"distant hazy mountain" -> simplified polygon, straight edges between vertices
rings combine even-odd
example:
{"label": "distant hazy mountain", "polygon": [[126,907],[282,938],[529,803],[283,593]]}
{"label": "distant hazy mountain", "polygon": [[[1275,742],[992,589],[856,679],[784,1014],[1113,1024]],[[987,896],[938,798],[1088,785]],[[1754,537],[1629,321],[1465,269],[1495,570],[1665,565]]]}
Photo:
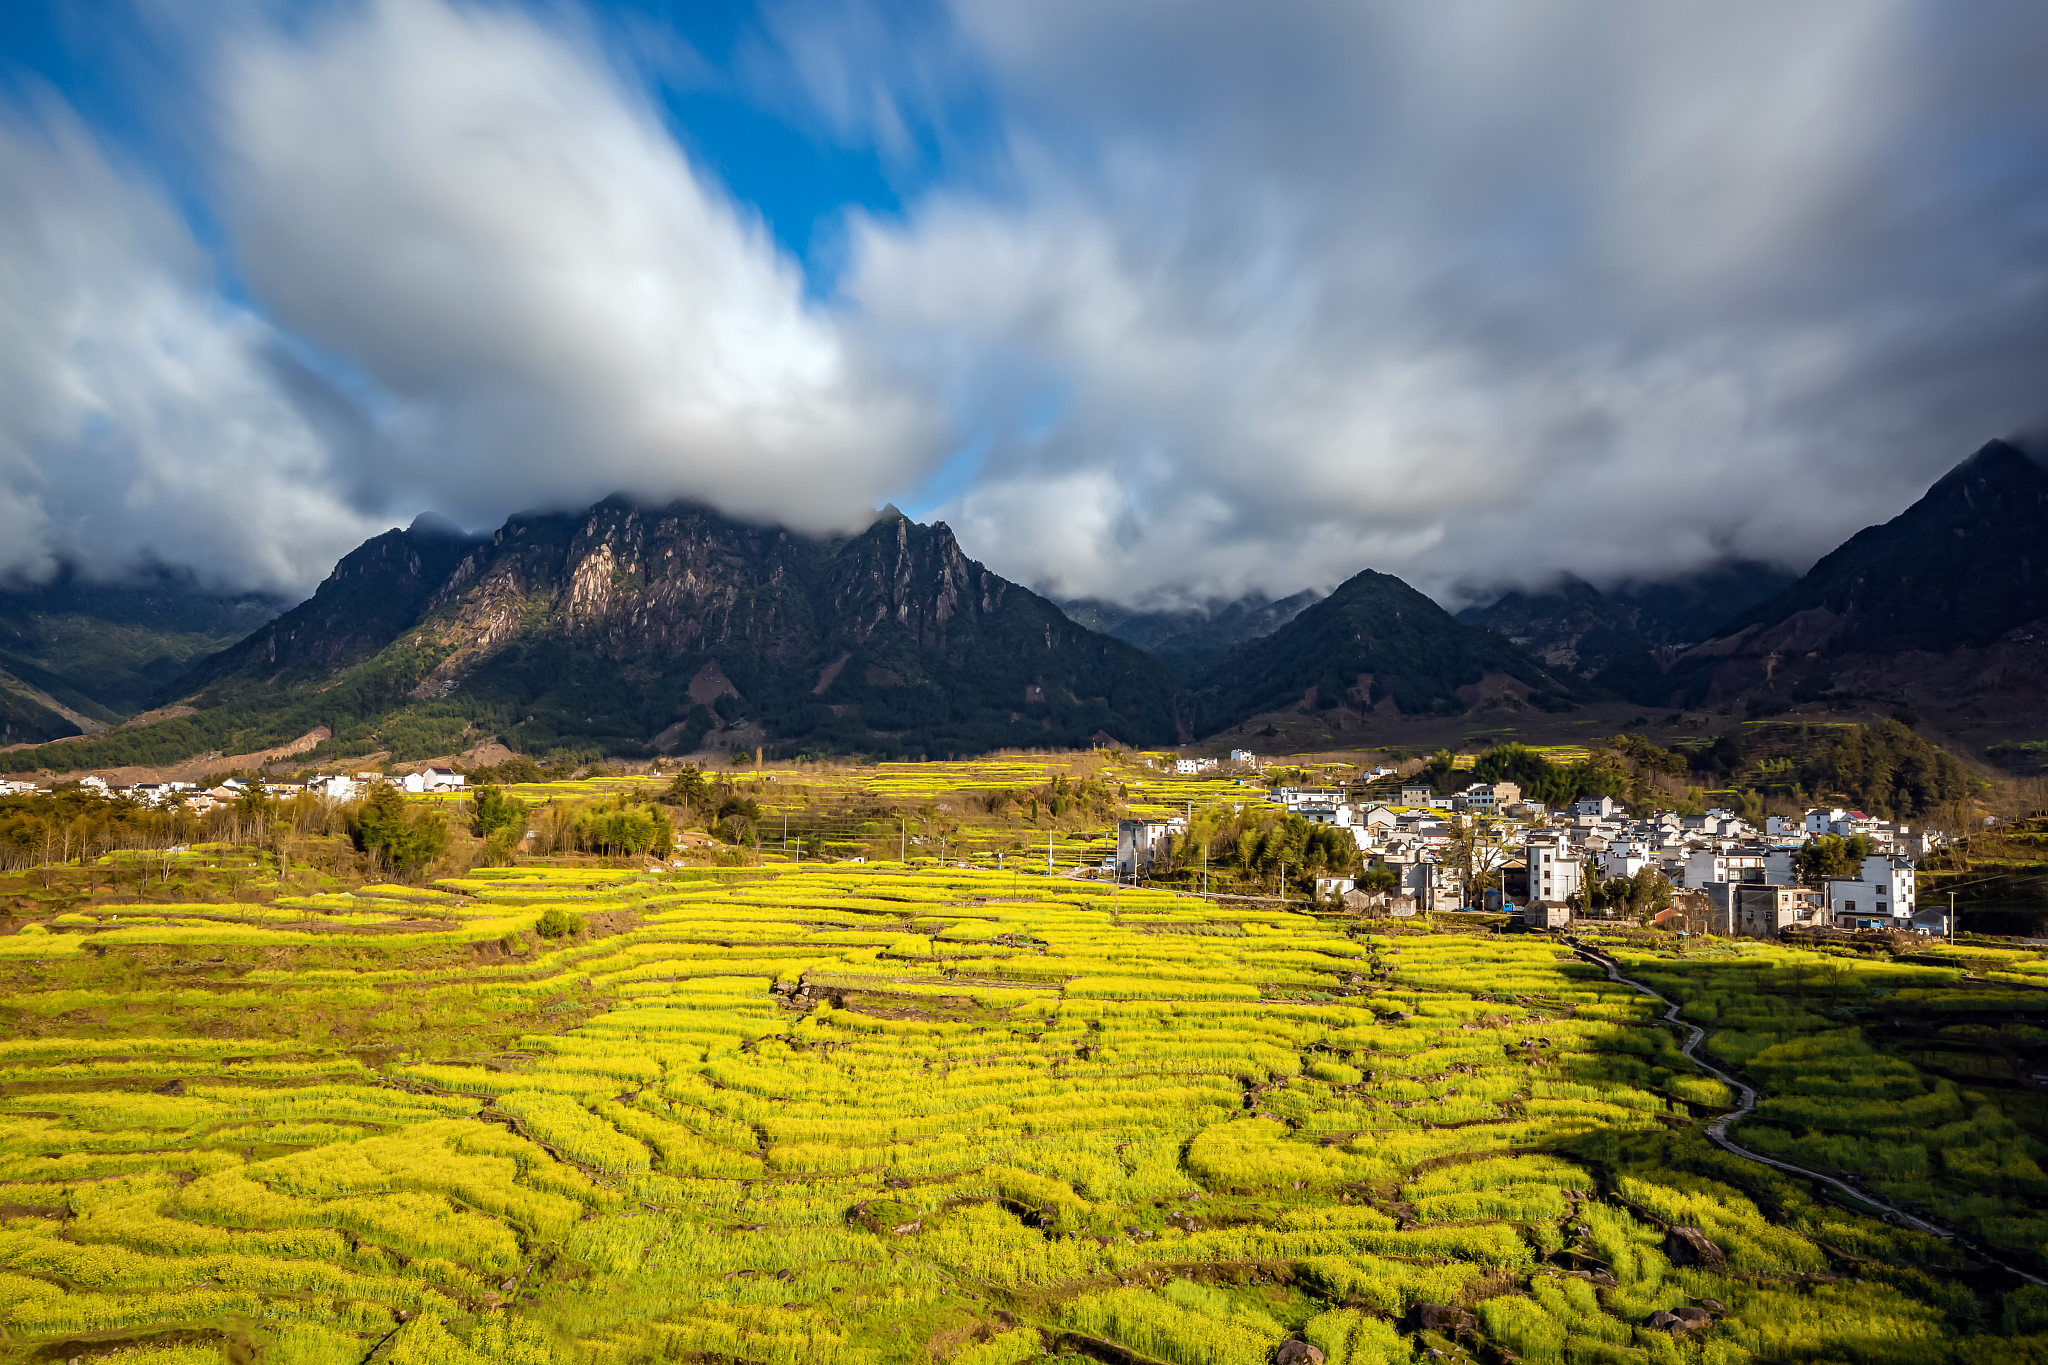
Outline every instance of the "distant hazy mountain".
{"label": "distant hazy mountain", "polygon": [[1776,566],[1750,561],[1733,561],[1671,582],[1625,583],[1605,592],[1569,575],[1548,592],[1511,591],[1485,607],[1469,607],[1457,613],[1460,621],[1496,630],[1551,668],[1566,670],[1624,695],[1635,690],[1643,678],[1662,675],[1657,662],[1707,638],[1727,618],[1789,588],[1797,576]]}
{"label": "distant hazy mountain", "polygon": [[33,742],[79,734],[133,715],[147,705],[151,696],[184,672],[192,661],[219,650],[275,616],[288,602],[260,593],[225,594],[204,590],[188,575],[164,570],[120,584],[94,584],[67,570],[45,585],[0,588],[0,744]]}
{"label": "distant hazy mountain", "polygon": [[1075,622],[1126,641],[1154,655],[1176,678],[1188,683],[1211,667],[1240,643],[1278,630],[1323,596],[1311,589],[1275,601],[1258,592],[1229,603],[1213,602],[1201,608],[1166,611],[1143,612],[1094,599],[1076,599],[1059,604]]}
{"label": "distant hazy mountain", "polygon": [[1558,708],[1587,690],[1567,673],[1546,669],[1500,634],[1459,621],[1399,578],[1368,570],[1350,579],[1274,633],[1240,644],[1200,678],[1202,728],[1216,731],[1260,713],[1291,707],[1389,709],[1405,713],[1454,713],[1483,706]]}
{"label": "distant hazy mountain", "polygon": [[1098,734],[1140,745],[1174,740],[1179,687],[1157,662],[1132,645],[1078,627],[1049,602],[969,561],[944,525],[921,526],[891,510],[860,535],[827,540],[737,522],[692,503],[647,508],[612,498],[582,513],[515,515],[492,537],[477,540],[427,521],[374,538],[343,559],[313,597],[195,668],[158,699],[196,706],[197,714],[38,752],[37,761],[67,768],[164,761],[230,743],[243,752],[328,727],[327,754],[387,749],[403,759],[457,751],[492,734],[525,753],[691,751],[714,729],[732,745],[941,754],[1015,746],[1085,746]]}
{"label": "distant hazy mountain", "polygon": [[2034,457],[2003,441],[1992,441],[1947,473],[1898,518],[1859,532],[1782,592],[1736,612],[1643,689],[1644,696],[1713,705],[1740,701],[1767,707],[1843,693],[1901,702],[1960,727],[2048,717],[2048,506],[2048,472]]}

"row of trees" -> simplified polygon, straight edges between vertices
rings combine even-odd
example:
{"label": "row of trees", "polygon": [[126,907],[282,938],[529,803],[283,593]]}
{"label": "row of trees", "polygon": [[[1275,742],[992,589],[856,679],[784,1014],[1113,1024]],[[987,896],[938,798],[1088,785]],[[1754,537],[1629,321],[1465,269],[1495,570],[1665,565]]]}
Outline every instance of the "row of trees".
{"label": "row of trees", "polygon": [[279,801],[252,787],[234,801],[216,805],[202,815],[178,800],[154,807],[120,794],[110,797],[76,786],[0,799],[0,872],[38,868],[47,890],[61,867],[74,864],[86,872],[88,885],[97,889],[102,877],[111,889],[132,875],[142,888],[153,874],[160,883],[171,874],[170,851],[203,842],[270,852],[285,869],[321,844],[352,832],[352,811],[305,795]]}

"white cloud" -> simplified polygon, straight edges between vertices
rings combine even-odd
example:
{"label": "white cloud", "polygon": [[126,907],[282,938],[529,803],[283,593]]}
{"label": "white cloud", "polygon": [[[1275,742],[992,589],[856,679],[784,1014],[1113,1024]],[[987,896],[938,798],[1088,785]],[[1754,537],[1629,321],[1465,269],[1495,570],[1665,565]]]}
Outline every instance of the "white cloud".
{"label": "white cloud", "polygon": [[871,514],[879,493],[916,476],[933,453],[935,433],[915,390],[881,379],[845,341],[838,320],[805,301],[801,277],[760,229],[695,172],[655,115],[588,45],[511,10],[451,6],[435,0],[380,0],[318,23],[303,40],[270,35],[236,50],[223,83],[236,240],[246,274],[281,322],[364,370],[391,402],[386,440],[365,475],[373,486],[477,523],[525,505],[579,505],[620,488],[650,497],[696,496],[734,513],[816,530],[852,526]]}
{"label": "white cloud", "polygon": [[1440,596],[1570,571],[1600,580],[1679,573],[1730,552],[1804,564],[1864,524],[1891,516],[1980,441],[2039,421],[2042,191],[2048,98],[1979,76],[2044,48],[2041,17],[1994,5],[1961,20],[1934,3],[1561,3],[1102,6],[1077,0],[958,0],[953,11],[1003,110],[1013,177],[1000,194],[936,193],[900,223],[860,223],[845,288],[869,325],[943,384],[964,437],[986,441],[979,479],[942,511],[996,568],[1064,592],[1159,600],[1330,585],[1366,566],[1400,573]]}
{"label": "white cloud", "polygon": [[273,358],[277,338],[264,322],[220,300],[205,256],[153,188],[111,165],[99,146],[60,105],[45,100],[36,117],[0,121],[0,576],[38,581],[64,560],[108,578],[154,562],[187,566],[214,583],[291,590],[306,586],[377,525],[348,510],[326,479],[326,444],[284,393]]}
{"label": "white cloud", "polygon": [[[857,523],[879,499],[939,487],[967,549],[1003,572],[1064,592],[1167,601],[1329,585],[1370,566],[1444,596],[1569,570],[1598,580],[1680,572],[1730,552],[1800,563],[1900,507],[1985,437],[2041,427],[2048,253],[2048,93],[2031,77],[2048,42],[2048,10],[1893,0],[1367,4],[958,0],[937,16],[853,0],[788,0],[738,44],[729,86],[842,149],[867,139],[897,181],[937,186],[892,220],[852,217],[838,296],[819,304],[755,219],[693,165],[602,37],[557,7],[348,0],[281,27],[247,6],[218,21],[216,162],[243,306],[224,301],[204,254],[162,198],[61,116],[0,126],[0,571],[85,556],[106,572],[154,556],[247,584],[307,586],[362,534],[429,507],[477,527],[525,505],[573,506],[620,488],[820,530]],[[629,21],[612,51],[693,55]]]}

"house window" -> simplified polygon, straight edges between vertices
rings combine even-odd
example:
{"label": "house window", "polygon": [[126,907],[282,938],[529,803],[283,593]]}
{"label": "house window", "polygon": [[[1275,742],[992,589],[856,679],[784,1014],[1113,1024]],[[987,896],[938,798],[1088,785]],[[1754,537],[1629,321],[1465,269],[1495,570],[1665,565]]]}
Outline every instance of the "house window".
{"label": "house window", "polygon": [[1852,913],[1856,911],[1856,904],[1854,900],[1850,900],[1845,903],[1845,911]]}

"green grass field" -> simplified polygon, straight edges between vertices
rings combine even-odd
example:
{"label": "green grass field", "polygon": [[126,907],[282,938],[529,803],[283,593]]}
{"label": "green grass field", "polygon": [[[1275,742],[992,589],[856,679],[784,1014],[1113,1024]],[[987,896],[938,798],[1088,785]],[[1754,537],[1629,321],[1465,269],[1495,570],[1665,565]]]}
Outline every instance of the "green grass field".
{"label": "green grass field", "polygon": [[[1320,918],[1018,872],[821,863],[655,874],[639,866],[481,868],[422,887],[371,885],[246,900],[96,904],[0,939],[0,1360],[354,1362],[924,1362],[1006,1365],[1046,1355],[1196,1365],[1256,1365],[1297,1337],[1334,1362],[2048,1361],[2048,1294],[1976,1268],[1959,1248],[1819,1199],[1808,1185],[1719,1152],[1698,1131],[1731,1095],[1684,1059],[1646,1001],[1546,937]],[[1626,960],[1714,1029],[1714,1054],[1746,1068],[1772,1097],[1744,1138],[1836,1169],[1895,1157],[1894,1187],[2033,1265],[2042,1262],[2040,1119],[2012,1074],[1967,1085],[1954,1069],[2035,1044],[2038,955],[1965,962],[1844,961],[1760,946],[1678,954],[1635,945]],[[1699,1227],[1727,1259],[1714,1269],[1673,1260],[1668,1227]],[[1681,1337],[1645,1326],[1654,1312],[1705,1305],[1714,1324]],[[1876,1024],[1911,1016],[1940,1043],[1896,1042]],[[582,929],[550,941],[536,932],[550,909],[580,916]],[[928,763],[901,781],[958,782]]]}

